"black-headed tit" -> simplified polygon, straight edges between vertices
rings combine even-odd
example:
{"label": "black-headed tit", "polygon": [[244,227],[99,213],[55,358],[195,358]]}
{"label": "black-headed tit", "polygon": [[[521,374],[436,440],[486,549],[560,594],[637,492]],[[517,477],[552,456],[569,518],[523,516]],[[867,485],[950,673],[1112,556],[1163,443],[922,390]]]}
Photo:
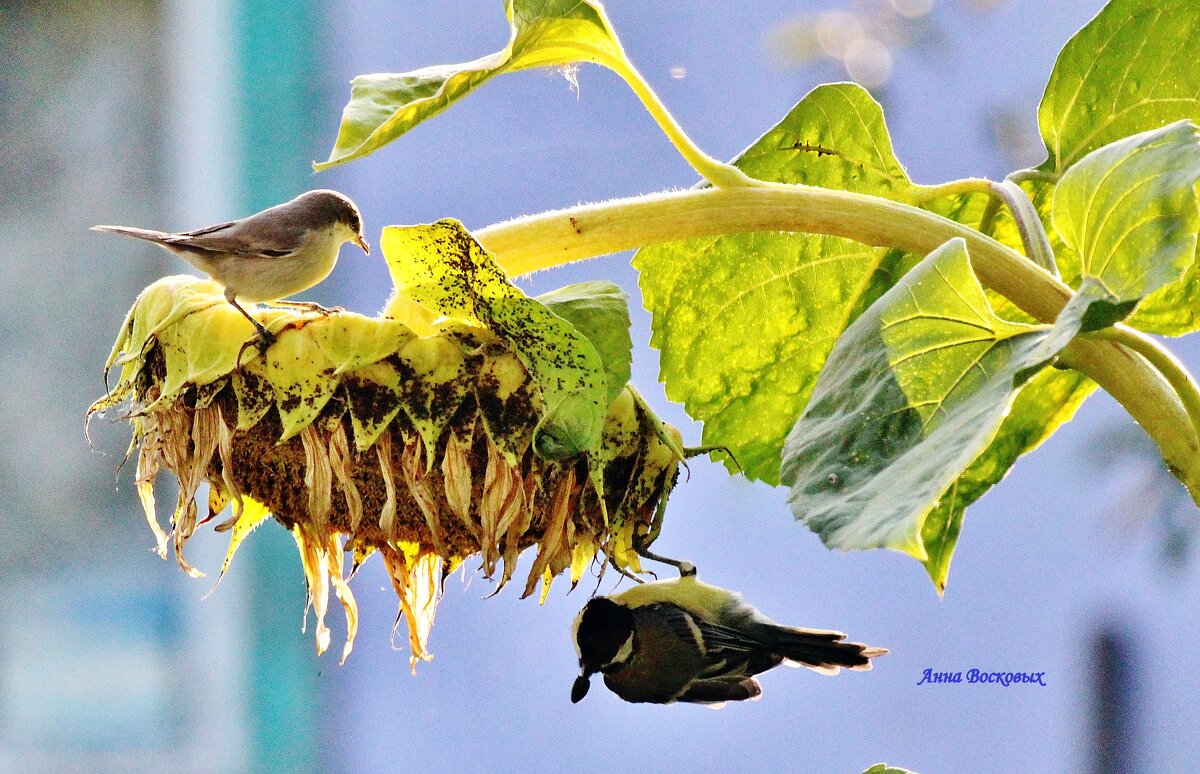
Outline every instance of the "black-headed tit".
{"label": "black-headed tit", "polygon": [[[362,218],[356,205],[346,196],[331,190],[312,190],[286,202],[241,219],[181,233],[171,233],[119,226],[96,225],[93,230],[123,235],[149,241],[168,250],[207,274],[224,287],[226,299],[254,325],[261,339],[269,345],[275,337],[238,304],[238,299],[249,303],[276,302],[314,286],[326,278],[335,266],[341,245],[351,241],[369,253],[363,233]],[[289,302],[285,305],[324,311],[314,304]]]}
{"label": "black-headed tit", "polygon": [[574,639],[583,673],[573,684],[571,702],[579,702],[589,690],[591,674],[602,673],[607,687],[625,701],[668,704],[676,701],[713,704],[759,697],[762,688],[753,676],[787,661],[827,674],[836,674],[840,669],[871,670],[871,659],[889,651],[845,641],[841,632],[785,627],[771,622],[734,593],[699,581],[693,574],[675,579],[644,583],[611,597],[595,597],[584,606],[574,623]]}

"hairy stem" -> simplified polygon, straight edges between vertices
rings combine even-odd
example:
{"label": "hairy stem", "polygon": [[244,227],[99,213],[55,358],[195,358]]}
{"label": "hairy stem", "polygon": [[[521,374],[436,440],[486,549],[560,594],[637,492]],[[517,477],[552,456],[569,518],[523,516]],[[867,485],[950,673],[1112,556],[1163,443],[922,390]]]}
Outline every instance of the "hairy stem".
{"label": "hairy stem", "polygon": [[968,178],[934,186],[924,186],[920,188],[912,203],[921,204],[946,196],[961,194],[984,194],[990,196],[978,230],[986,234],[990,232],[1001,203],[1007,206],[1017,226],[1027,257],[1057,278],[1059,274],[1052,248],[1039,214],[1026,193],[1014,182],[1007,180],[1000,182],[976,178]]}
{"label": "hairy stem", "polygon": [[993,185],[996,195],[1006,203],[1015,220],[1027,256],[1035,263],[1055,277],[1060,279],[1060,275],[1049,239],[1039,214],[1026,192],[1016,183],[1007,180]]}
{"label": "hairy stem", "polygon": [[978,230],[982,233],[990,236],[992,234],[996,218],[999,215],[1001,203],[998,199],[992,198],[988,200],[980,219]]}
{"label": "hairy stem", "polygon": [[[575,261],[649,245],[701,237],[759,231],[793,231],[845,237],[867,245],[893,247],[923,256],[953,237],[962,237],[967,243],[973,266],[983,284],[1008,298],[1032,317],[1047,323],[1055,319],[1072,293],[1066,285],[1010,248],[966,226],[912,206],[872,196],[813,187],[764,183],[746,187],[676,191],[574,207],[496,224],[474,234],[514,276]],[[1165,459],[1199,502],[1200,498],[1200,441],[1184,406],[1170,383],[1146,360],[1115,341],[1080,338],[1064,351],[1064,360],[1093,379],[1117,399],[1156,441]]]}
{"label": "hairy stem", "polygon": [[758,183],[735,167],[713,158],[697,146],[671,114],[637,69],[629,62],[606,62],[607,65],[623,78],[646,108],[660,128],[686,161],[709,183],[718,187],[736,187],[754,185]]}
{"label": "hairy stem", "polygon": [[1158,370],[1175,391],[1188,414],[1194,430],[1200,436],[1200,388],[1192,375],[1173,353],[1156,340],[1145,334],[1123,326],[1118,325],[1089,334],[1095,338],[1103,339],[1121,344],[1144,358]]}
{"label": "hairy stem", "polygon": [[923,204],[944,197],[963,194],[982,194],[996,197],[995,182],[982,178],[965,178],[935,185],[924,185],[917,188],[911,202],[915,204]]}
{"label": "hairy stem", "polygon": [[1013,172],[1006,176],[1006,180],[1015,184],[1019,184],[1026,181],[1037,181],[1055,184],[1060,180],[1062,174],[1044,171],[1034,168],[1029,168]]}

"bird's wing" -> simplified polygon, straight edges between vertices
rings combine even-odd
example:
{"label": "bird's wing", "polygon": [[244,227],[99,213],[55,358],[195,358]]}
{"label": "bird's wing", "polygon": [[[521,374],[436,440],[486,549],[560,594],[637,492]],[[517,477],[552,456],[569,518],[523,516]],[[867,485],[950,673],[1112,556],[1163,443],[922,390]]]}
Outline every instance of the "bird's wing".
{"label": "bird's wing", "polygon": [[703,680],[732,680],[736,682],[750,675],[756,674],[778,665],[783,659],[762,641],[744,632],[712,622],[697,620],[696,624],[701,634],[705,649],[704,666],[700,673]]}
{"label": "bird's wing", "polygon": [[635,617],[642,625],[642,631],[646,631],[650,624],[661,627],[673,637],[701,651],[705,650],[704,636],[700,621],[685,609],[672,603],[659,603],[642,607],[633,608]]}
{"label": "bird's wing", "polygon": [[183,237],[196,237],[213,234],[222,231],[227,230],[236,225],[239,221],[235,220],[212,225],[186,232],[181,232],[176,236]]}
{"label": "bird's wing", "polygon": [[682,702],[716,705],[718,707],[728,701],[740,701],[757,698],[762,692],[760,684],[752,677],[741,678],[697,680],[689,684],[687,688],[676,700]]}
{"label": "bird's wing", "polygon": [[626,701],[636,702],[667,703],[674,700],[687,686],[704,665],[694,630],[689,622],[691,616],[681,608],[667,603],[631,608],[635,621],[634,660],[603,670],[605,683],[611,690]]}
{"label": "bird's wing", "polygon": [[843,667],[859,670],[870,670],[870,658],[886,653],[885,649],[871,648],[861,643],[846,642],[844,633],[838,631],[781,626],[763,617],[751,608],[743,605],[726,611],[723,621],[730,626],[706,623],[713,641],[727,648],[749,647],[753,654],[748,665],[748,674],[755,674],[784,660],[807,667],[824,674],[835,674]]}
{"label": "bird's wing", "polygon": [[669,628],[675,636],[687,642],[695,643],[705,652],[718,654],[725,653],[745,653],[766,647],[763,642],[733,628],[707,621],[677,605],[669,603],[663,603],[650,606],[654,611],[655,618]]}
{"label": "bird's wing", "polygon": [[714,623],[698,620],[697,624],[702,634],[705,646],[710,650],[721,650],[739,652],[744,652],[764,647],[763,643],[735,629]]}
{"label": "bird's wing", "polygon": [[735,683],[749,676],[778,665],[783,660],[771,652],[762,642],[732,628],[706,621],[682,607],[672,603],[660,603],[633,609],[639,617],[639,632],[646,640],[638,655],[645,658],[665,648],[666,642],[661,635],[651,641],[645,636],[656,628],[673,641],[672,647],[691,654],[695,660],[693,673],[699,681],[731,680]]}
{"label": "bird's wing", "polygon": [[291,223],[283,223],[275,228],[265,228],[253,218],[217,224],[187,232],[171,235],[166,241],[173,246],[216,254],[234,254],[242,256],[256,256],[277,258],[289,255],[300,242],[300,235],[295,233]]}

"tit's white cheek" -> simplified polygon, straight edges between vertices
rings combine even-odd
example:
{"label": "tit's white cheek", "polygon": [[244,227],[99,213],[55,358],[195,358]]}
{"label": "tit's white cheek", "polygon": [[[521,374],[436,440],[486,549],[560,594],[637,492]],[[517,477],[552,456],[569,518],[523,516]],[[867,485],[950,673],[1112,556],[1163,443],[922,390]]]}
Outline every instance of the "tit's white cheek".
{"label": "tit's white cheek", "polygon": [[621,646],[610,664],[622,664],[627,663],[631,658],[633,654],[634,635],[631,633]]}
{"label": "tit's white cheek", "polygon": [[583,614],[582,611],[572,620],[571,633],[571,639],[575,649],[578,658],[582,665],[582,653],[580,649],[578,633]]}

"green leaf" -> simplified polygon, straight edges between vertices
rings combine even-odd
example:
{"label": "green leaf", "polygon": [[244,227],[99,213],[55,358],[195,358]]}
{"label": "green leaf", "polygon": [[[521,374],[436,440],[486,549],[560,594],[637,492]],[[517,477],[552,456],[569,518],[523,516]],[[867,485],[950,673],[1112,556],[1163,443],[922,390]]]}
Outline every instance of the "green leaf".
{"label": "green leaf", "polygon": [[1200,174],[1200,144],[1195,126],[1185,120],[1160,129],[1139,133],[1093,151],[1068,169],[1054,191],[1052,214],[1054,227],[1073,251],[1071,262],[1059,261],[1067,282],[1092,281],[1104,288],[1105,296],[1092,305],[1086,330],[1110,325],[1125,316],[1143,299],[1163,287],[1167,291],[1145,301],[1132,323],[1138,327],[1167,332],[1194,324],[1197,303],[1192,280],[1171,288],[1193,266],[1200,223],[1196,189]]}
{"label": "green leaf", "polygon": [[630,320],[627,293],[616,284],[606,281],[588,281],[571,285],[540,295],[536,299],[557,315],[569,322],[592,343],[603,361],[607,387],[607,398],[609,404],[623,391],[631,376],[631,353]]}
{"label": "green leaf", "polygon": [[327,162],[313,164],[319,171],[368,154],[396,139],[423,121],[439,113],[498,74],[536,67],[568,65],[579,62],[593,62],[618,70],[628,62],[600,5],[586,0],[509,0],[506,10],[511,29],[509,44],[498,52],[467,63],[428,67],[406,73],[361,75],[353,79],[350,102],[345,107],[337,139]]}
{"label": "green leaf", "polygon": [[[1086,397],[1094,391],[1095,384],[1078,372],[1047,369],[1039,373],[1023,387],[989,446],[947,491],[938,504],[926,517],[922,527],[922,537],[928,556],[924,565],[939,594],[944,592],[953,555],[963,523],[966,509],[1003,478],[1019,457],[1032,451],[1070,419]],[[1029,180],[1022,184],[1044,224],[1059,265],[1078,265],[1073,251],[1050,225],[1051,202],[1055,186],[1043,180]],[[990,197],[978,193],[943,197],[928,203],[925,208],[977,229],[983,211]],[[989,235],[1020,252],[1023,248],[1015,222],[1006,209],[1002,208]],[[994,312],[1003,319],[1031,324],[1037,322],[1006,298],[992,291],[985,292]],[[1089,318],[1085,312],[1083,325],[1085,330]],[[1094,303],[1088,311],[1098,309],[1100,305]]]}
{"label": "green leaf", "polygon": [[889,766],[883,763],[879,763],[872,766],[863,772],[863,774],[916,774],[916,772],[896,767]]}
{"label": "green leaf", "polygon": [[428,225],[385,227],[380,241],[396,290],[436,314],[489,328],[512,347],[538,386],[547,412],[535,429],[534,448],[542,458],[561,459],[598,449],[607,406],[604,364],[592,343],[571,324],[516,288],[491,256],[457,220],[447,219]]}
{"label": "green leaf", "polygon": [[1040,168],[1061,173],[1090,152],[1127,136],[1188,118],[1200,123],[1200,4],[1192,0],[1113,0],[1066,44],[1057,60],[1039,108],[1039,124],[1049,155]]}
{"label": "green leaf", "polygon": [[951,561],[961,529],[966,509],[1003,478],[1018,458],[1034,450],[1060,426],[1070,420],[1084,400],[1097,386],[1083,374],[1073,371],[1048,368],[1037,373],[1018,393],[1012,407],[990,444],[946,491],[938,503],[926,516],[922,526],[922,539],[927,555],[924,565],[939,594],[945,590]]}
{"label": "green leaf", "polygon": [[[777,233],[752,233],[645,247],[634,256],[644,303],[653,316],[652,345],[661,350],[661,374],[669,397],[684,404],[690,416],[704,422],[703,443],[729,448],[746,476],[774,483],[779,481],[779,461],[784,439],[806,404],[819,371],[834,342],[855,316],[883,293],[910,264],[900,254],[833,237]],[[833,84],[815,88],[778,124],[747,149],[733,164],[756,179],[817,185],[906,199],[914,188],[892,151],[881,108],[864,89],[852,84]]]}
{"label": "green leaf", "polygon": [[882,108],[864,88],[852,83],[823,84],[809,92],[784,119],[758,139],[735,160],[735,165],[751,177],[769,181],[812,185],[902,199],[908,198],[915,188],[893,151]]}
{"label": "green leaf", "polygon": [[844,550],[887,547],[929,561],[922,533],[923,521],[994,439],[1020,388],[1077,335],[1086,303],[1070,303],[1053,326],[1017,324],[996,316],[972,271],[964,242],[956,238],[932,253],[854,322],[831,351],[809,406],[789,436],[783,457],[782,480],[791,487],[790,501],[796,516],[816,532],[827,546]]}

